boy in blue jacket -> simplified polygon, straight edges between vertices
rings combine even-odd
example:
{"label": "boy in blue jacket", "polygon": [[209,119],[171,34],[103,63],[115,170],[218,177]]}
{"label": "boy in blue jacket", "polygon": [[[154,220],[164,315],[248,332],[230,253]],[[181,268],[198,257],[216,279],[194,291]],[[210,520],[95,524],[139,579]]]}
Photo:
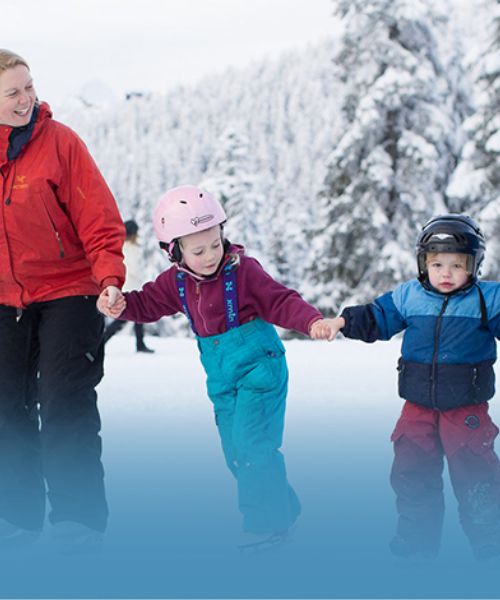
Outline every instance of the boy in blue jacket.
{"label": "boy in blue jacket", "polygon": [[484,257],[485,239],[477,224],[467,215],[451,214],[433,218],[423,228],[417,239],[418,278],[404,283],[367,305],[348,307],[333,322],[332,329],[347,337],[368,342],[389,339],[403,329],[402,355],[398,362],[400,396],[406,401],[391,438],[395,454],[390,481],[397,497],[398,521],[397,532],[390,545],[392,553],[405,557],[432,558],[438,553],[444,512],[442,472],[446,455],[452,486],[458,501],[460,520],[477,559],[484,560],[500,555],[500,462],[494,451],[494,440],[499,431],[488,414],[488,400],[494,396],[494,363],[496,359],[496,338],[500,338],[500,283],[478,281],[479,270]]}

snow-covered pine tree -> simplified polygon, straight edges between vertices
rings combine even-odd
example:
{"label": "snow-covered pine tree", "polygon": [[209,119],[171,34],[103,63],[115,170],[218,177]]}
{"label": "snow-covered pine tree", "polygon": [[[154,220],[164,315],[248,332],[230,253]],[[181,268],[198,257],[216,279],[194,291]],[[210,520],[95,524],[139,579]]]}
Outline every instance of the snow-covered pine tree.
{"label": "snow-covered pine tree", "polygon": [[475,94],[474,111],[464,124],[464,129],[468,139],[463,148],[460,160],[454,173],[447,191],[449,209],[458,212],[465,212],[478,219],[486,235],[488,246],[485,263],[484,273],[486,277],[497,279],[500,277],[500,0],[484,0],[477,4],[477,9],[482,11],[478,17],[483,25],[479,30],[484,33],[479,41],[479,53],[475,50],[469,58],[471,65],[471,77]]}
{"label": "snow-covered pine tree", "polygon": [[344,302],[363,302],[415,273],[413,250],[417,229],[433,214],[445,212],[443,197],[458,152],[456,136],[457,123],[463,118],[457,83],[460,78],[456,71],[459,61],[439,44],[448,35],[445,3],[438,3],[442,13],[429,0],[338,0],[337,13],[344,20],[345,30],[342,47],[334,58],[335,68],[347,87],[342,106],[346,121],[345,130],[327,161],[328,169],[323,189],[318,198],[318,220],[313,233],[311,274],[315,303],[326,312],[337,310]]}
{"label": "snow-covered pine tree", "polygon": [[201,185],[216,196],[224,207],[228,219],[226,227],[226,234],[229,239],[246,247],[251,254],[260,254],[263,238],[261,234],[263,214],[266,208],[261,195],[258,191],[257,175],[251,171],[250,150],[248,136],[241,132],[242,128],[233,124],[225,128],[221,135],[213,156]]}
{"label": "snow-covered pine tree", "polygon": [[[310,48],[291,51],[275,60],[264,60],[243,70],[230,69],[219,75],[209,77],[192,86],[181,86],[163,94],[136,94],[107,110],[78,109],[62,115],[63,120],[75,128],[87,142],[118,201],[124,218],[137,211],[139,202],[147,220],[159,195],[168,188],[176,185],[206,183],[213,174],[214,156],[222,150],[221,135],[232,123],[239,137],[248,144],[247,163],[244,167],[251,183],[249,203],[264,202],[256,216],[262,221],[256,236],[249,240],[249,250],[259,258],[266,269],[288,285],[307,284],[307,241],[302,233],[314,217],[316,206],[315,199],[325,175],[325,158],[331,147],[331,140],[338,138],[340,115],[338,104],[341,89],[331,69],[331,58],[335,41],[325,40]],[[159,271],[165,267],[164,258],[153,243],[144,246],[147,260]],[[245,242],[235,232],[231,239]]]}

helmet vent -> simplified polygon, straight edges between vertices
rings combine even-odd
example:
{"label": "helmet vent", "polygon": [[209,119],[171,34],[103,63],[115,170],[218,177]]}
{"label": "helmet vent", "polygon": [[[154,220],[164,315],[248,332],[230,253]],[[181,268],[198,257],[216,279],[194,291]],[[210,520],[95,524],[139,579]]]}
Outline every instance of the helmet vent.
{"label": "helmet vent", "polygon": [[435,239],[439,240],[442,240],[449,239],[453,237],[451,234],[445,233],[437,233],[433,235],[431,239],[437,238]]}
{"label": "helmet vent", "polygon": [[183,204],[187,204],[187,201],[183,200],[178,201]]}

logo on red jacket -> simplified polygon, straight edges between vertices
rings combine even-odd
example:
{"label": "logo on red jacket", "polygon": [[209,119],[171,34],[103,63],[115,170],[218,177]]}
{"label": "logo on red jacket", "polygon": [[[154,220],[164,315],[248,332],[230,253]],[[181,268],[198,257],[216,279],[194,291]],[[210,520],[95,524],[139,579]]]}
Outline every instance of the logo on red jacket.
{"label": "logo on red jacket", "polygon": [[26,176],[24,175],[16,175],[14,185],[11,187],[15,190],[20,189],[25,189],[29,187],[29,184],[25,182]]}

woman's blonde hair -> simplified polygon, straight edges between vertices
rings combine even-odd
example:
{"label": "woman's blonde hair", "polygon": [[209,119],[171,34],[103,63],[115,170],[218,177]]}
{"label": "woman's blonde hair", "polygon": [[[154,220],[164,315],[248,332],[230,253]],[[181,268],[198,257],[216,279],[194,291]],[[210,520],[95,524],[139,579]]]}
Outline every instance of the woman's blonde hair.
{"label": "woman's blonde hair", "polygon": [[15,66],[22,65],[29,69],[29,65],[27,63],[22,57],[6,49],[0,49],[0,73]]}

